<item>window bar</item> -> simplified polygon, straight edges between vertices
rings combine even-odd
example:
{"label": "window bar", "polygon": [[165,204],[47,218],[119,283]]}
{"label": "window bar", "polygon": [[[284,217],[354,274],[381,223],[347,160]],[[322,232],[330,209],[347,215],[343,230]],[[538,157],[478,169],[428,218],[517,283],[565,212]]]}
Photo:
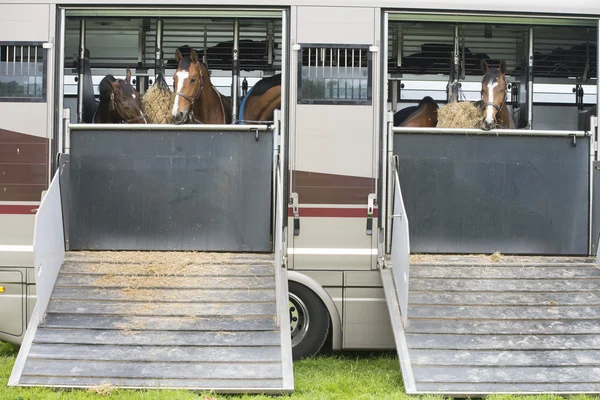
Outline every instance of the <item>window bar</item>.
{"label": "window bar", "polygon": [[5,71],[6,76],[8,76],[9,54],[9,47],[7,44],[6,49],[6,66]]}
{"label": "window bar", "polygon": [[351,99],[354,99],[355,97],[354,89],[355,77],[355,50],[353,47],[352,52],[352,64],[351,68],[352,84],[352,94]]}
{"label": "window bar", "polygon": [[23,46],[20,46],[20,74],[22,77],[23,73]]}
{"label": "window bar", "polygon": [[336,61],[337,67],[337,98],[340,98],[340,50],[338,47],[337,52],[337,63]]}
{"label": "window bar", "polygon": [[322,77],[324,81],[325,75],[325,68],[326,54],[326,50],[325,48],[321,48],[322,69]]}
{"label": "window bar", "polygon": [[312,77],[311,76],[310,69],[311,71],[311,49],[309,48],[307,48],[308,52],[308,78]]}
{"label": "window bar", "polygon": [[347,99],[348,95],[348,77],[347,70],[348,64],[347,60],[348,54],[348,49],[346,48],[344,49],[345,57],[344,67],[345,66],[344,76],[345,74],[344,81],[344,85],[345,89],[344,94],[344,99]]}
{"label": "window bar", "polygon": [[16,46],[13,46],[13,76],[16,75]]}
{"label": "window bar", "polygon": [[359,75],[358,84],[358,98],[361,99],[362,97],[362,79],[361,75],[362,69],[362,49],[359,49],[359,60],[358,71]]}
{"label": "window bar", "polygon": [[[27,46],[27,52],[28,50],[27,57],[27,75],[29,76],[31,73],[30,61],[31,57],[31,47],[29,46]],[[27,81],[27,95],[30,96],[31,96],[31,87],[30,89],[31,83],[29,79]]]}

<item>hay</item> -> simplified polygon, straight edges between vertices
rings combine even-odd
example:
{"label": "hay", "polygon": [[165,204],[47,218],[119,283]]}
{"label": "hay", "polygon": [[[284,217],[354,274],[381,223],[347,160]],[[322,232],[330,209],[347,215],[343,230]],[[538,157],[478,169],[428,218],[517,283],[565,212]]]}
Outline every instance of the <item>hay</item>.
{"label": "hay", "polygon": [[443,106],[438,109],[438,119],[437,128],[481,128],[482,110],[469,101],[463,101],[461,102],[451,102]]}
{"label": "hay", "polygon": [[111,394],[112,392],[116,390],[116,388],[111,384],[107,383],[95,386],[89,388],[88,391],[101,396],[107,396]]}
{"label": "hay", "polygon": [[490,255],[490,260],[493,261],[500,261],[502,257],[502,256],[500,252],[497,251]]}
{"label": "hay", "polygon": [[172,109],[175,96],[160,73],[159,73],[156,81],[150,89],[146,92],[142,98],[142,106],[147,117],[150,123],[155,124],[169,124],[173,122],[172,117]]}

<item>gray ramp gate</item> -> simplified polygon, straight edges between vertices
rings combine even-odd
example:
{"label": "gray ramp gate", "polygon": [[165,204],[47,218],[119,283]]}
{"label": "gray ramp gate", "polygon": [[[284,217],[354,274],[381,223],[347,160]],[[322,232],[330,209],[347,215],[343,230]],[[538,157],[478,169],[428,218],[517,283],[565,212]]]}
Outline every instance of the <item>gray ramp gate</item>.
{"label": "gray ramp gate", "polygon": [[272,156],[272,132],[266,129],[259,133],[225,128],[221,131],[163,130],[144,130],[138,129],[71,129],[71,134],[68,188],[62,188],[63,193],[68,193],[67,204],[68,238],[70,250],[190,250],[215,251],[270,251]]}
{"label": "gray ramp gate", "polygon": [[399,177],[402,185],[407,214],[410,220],[411,251],[415,252],[436,253],[492,253],[576,255],[587,254],[588,245],[589,159],[589,138],[560,136],[535,136],[526,132],[521,136],[446,134],[397,132],[394,136],[394,154],[399,157]]}

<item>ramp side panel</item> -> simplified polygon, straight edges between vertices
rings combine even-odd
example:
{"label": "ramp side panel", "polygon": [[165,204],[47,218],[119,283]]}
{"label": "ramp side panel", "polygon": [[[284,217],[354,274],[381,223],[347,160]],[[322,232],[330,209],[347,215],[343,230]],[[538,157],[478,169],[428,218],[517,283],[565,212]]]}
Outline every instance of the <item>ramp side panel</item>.
{"label": "ramp side panel", "polygon": [[411,251],[419,253],[491,253],[498,251],[502,253],[552,255],[586,255],[588,244],[588,214],[589,138],[578,138],[574,147],[572,138],[558,137],[414,134],[395,134],[394,154],[399,156],[399,173],[410,223]]}
{"label": "ramp side panel", "polygon": [[71,134],[69,239],[71,250],[191,250],[214,251],[270,251],[272,132],[261,133],[258,142],[253,133],[245,132],[101,131],[72,130]]}

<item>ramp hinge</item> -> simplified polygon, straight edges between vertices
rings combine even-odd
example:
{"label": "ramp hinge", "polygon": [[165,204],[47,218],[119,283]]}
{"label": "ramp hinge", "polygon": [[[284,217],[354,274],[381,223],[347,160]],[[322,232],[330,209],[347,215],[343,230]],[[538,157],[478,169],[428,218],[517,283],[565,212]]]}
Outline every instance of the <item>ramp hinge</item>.
{"label": "ramp hinge", "polygon": [[294,222],[294,236],[298,236],[300,231],[299,209],[299,203],[298,194],[296,193],[291,193],[291,202],[293,214]]}

